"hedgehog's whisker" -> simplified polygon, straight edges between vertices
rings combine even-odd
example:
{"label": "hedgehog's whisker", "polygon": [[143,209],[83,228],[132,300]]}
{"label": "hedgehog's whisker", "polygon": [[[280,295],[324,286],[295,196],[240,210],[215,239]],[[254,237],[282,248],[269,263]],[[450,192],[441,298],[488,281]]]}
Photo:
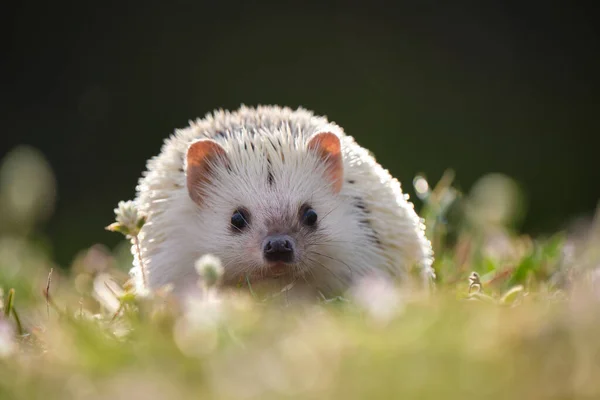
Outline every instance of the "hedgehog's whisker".
{"label": "hedgehog's whisker", "polygon": [[353,276],[353,272],[351,267],[345,262],[337,258],[311,250],[310,253],[312,253],[332,260],[340,263],[347,267],[347,268],[349,271],[351,276]]}
{"label": "hedgehog's whisker", "polygon": [[308,257],[307,260],[313,263],[317,263],[318,264],[328,272],[335,278],[339,280],[342,284],[345,284],[345,281],[336,274],[334,273],[322,263],[320,261]]}
{"label": "hedgehog's whisker", "polygon": [[[312,269],[306,262],[302,261],[301,261],[298,267],[299,274],[304,280],[308,285],[314,287],[314,281],[316,278]],[[312,276],[312,281],[309,281],[306,276],[306,273],[310,274],[311,278]],[[303,267],[302,269],[299,267]]]}
{"label": "hedgehog's whisker", "polygon": [[342,251],[347,252],[348,246],[344,246],[343,244],[352,244],[352,242],[334,242],[324,241],[320,242],[314,241],[315,242],[311,241],[305,244],[305,248],[308,249],[313,248],[313,247],[318,249],[322,246],[344,250]]}
{"label": "hedgehog's whisker", "polygon": [[356,243],[356,242],[351,241],[337,240],[333,240],[326,239],[319,241],[314,243],[314,244],[329,243],[342,243],[346,244],[351,243],[349,244]]}
{"label": "hedgehog's whisker", "polygon": [[233,272],[233,276],[247,275],[248,273],[253,274],[258,270],[262,272],[261,266],[259,264],[251,263],[249,265],[248,260],[241,259],[240,257],[236,257],[231,259],[224,263],[224,268],[226,272],[230,266],[234,265],[237,267],[235,272]]}
{"label": "hedgehog's whisker", "polygon": [[[311,286],[311,284],[306,277],[306,274],[302,273],[299,273],[298,276],[302,278],[305,282],[306,283],[310,286]],[[299,265],[306,265],[303,262]],[[309,270],[307,266],[306,268],[310,271],[310,268]],[[298,270],[300,269],[299,267]]]}
{"label": "hedgehog's whisker", "polygon": [[237,231],[242,232],[242,230],[238,227],[231,223],[230,222],[230,226],[236,229]]}
{"label": "hedgehog's whisker", "polygon": [[[244,213],[240,213],[240,216],[241,214],[243,220],[248,228],[251,229],[251,225],[250,225],[249,221],[247,221],[243,214]],[[241,233],[241,230],[239,228],[237,229],[240,230]]]}
{"label": "hedgehog's whisker", "polygon": [[330,209],[327,213],[319,218],[321,221],[325,219],[328,216],[340,206],[344,203],[341,201],[339,201],[335,206]]}

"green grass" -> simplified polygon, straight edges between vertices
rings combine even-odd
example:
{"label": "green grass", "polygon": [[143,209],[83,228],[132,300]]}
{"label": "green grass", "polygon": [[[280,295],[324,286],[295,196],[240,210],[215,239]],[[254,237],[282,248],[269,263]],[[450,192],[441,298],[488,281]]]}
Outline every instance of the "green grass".
{"label": "green grass", "polygon": [[[119,284],[110,290],[102,280],[109,276],[121,285],[127,280],[128,244],[111,251],[99,245],[82,252],[67,272],[52,267],[46,251],[42,251],[34,229],[2,231],[0,238],[0,285],[3,289],[0,314],[0,399],[92,399],[267,398],[550,399],[600,399],[600,289],[593,273],[600,264],[597,248],[599,224],[575,241],[560,233],[539,239],[517,234],[520,201],[513,182],[501,176],[486,177],[471,193],[463,194],[452,188],[452,175],[447,175],[431,190],[423,177],[415,180],[423,217],[436,252],[436,288],[429,296],[399,291],[393,286],[367,291],[367,297],[327,299],[308,306],[263,301],[245,287],[235,291],[213,290],[213,301],[197,302],[189,313],[182,313],[165,292],[144,298],[117,294]],[[116,307],[108,300],[98,301],[98,293],[114,298],[118,296]]]}

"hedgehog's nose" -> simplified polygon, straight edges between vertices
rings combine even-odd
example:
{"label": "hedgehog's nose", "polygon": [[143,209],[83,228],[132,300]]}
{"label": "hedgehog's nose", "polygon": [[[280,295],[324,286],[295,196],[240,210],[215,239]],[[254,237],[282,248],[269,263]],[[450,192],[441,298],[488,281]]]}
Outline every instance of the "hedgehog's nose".
{"label": "hedgehog's nose", "polygon": [[270,262],[292,262],[294,258],[294,241],[289,235],[279,235],[277,236],[271,236],[266,238],[263,243],[263,253],[266,260]]}

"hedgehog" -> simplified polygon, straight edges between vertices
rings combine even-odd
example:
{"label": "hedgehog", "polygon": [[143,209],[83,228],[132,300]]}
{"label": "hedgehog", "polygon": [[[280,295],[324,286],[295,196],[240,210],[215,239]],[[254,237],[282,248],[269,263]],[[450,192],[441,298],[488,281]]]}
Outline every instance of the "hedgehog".
{"label": "hedgehog", "polygon": [[398,181],[380,165],[369,151],[361,146],[337,124],[304,108],[242,105],[236,112],[217,110],[189,123],[186,129],[178,129],[164,142],[160,154],[150,159],[136,189],[135,205],[147,219],[139,234],[139,249],[132,248],[134,259],[131,275],[138,289],[155,289],[168,285],[178,294],[189,293],[199,281],[194,265],[199,257],[210,254],[221,260],[223,269],[222,285],[234,287],[241,284],[276,283],[280,288],[298,286],[323,296],[341,295],[363,278],[373,275],[383,276],[398,282],[415,282],[428,288],[434,280],[432,247],[425,234],[425,227]]}

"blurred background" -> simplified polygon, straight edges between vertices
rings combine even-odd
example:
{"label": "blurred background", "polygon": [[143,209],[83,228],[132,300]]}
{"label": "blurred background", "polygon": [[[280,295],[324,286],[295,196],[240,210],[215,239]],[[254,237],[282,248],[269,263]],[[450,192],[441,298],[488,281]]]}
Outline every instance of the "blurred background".
{"label": "blurred background", "polygon": [[[113,246],[123,239],[102,229],[112,221],[117,201],[133,198],[135,186],[148,158],[158,153],[164,137],[216,108],[236,109],[239,105],[274,104],[306,107],[338,123],[398,178],[414,200],[413,178],[420,173],[435,183],[449,167],[455,171],[455,185],[468,192],[488,172],[510,176],[522,190],[523,216],[516,228],[533,235],[563,229],[575,219],[591,215],[600,197],[598,72],[600,68],[597,19],[591,11],[569,3],[561,5],[451,4],[444,2],[399,2],[393,6],[353,1],[312,5],[296,2],[289,6],[227,1],[198,2],[44,3],[22,1],[3,12],[1,23],[5,30],[1,67],[2,131],[0,136],[1,184],[12,189],[3,191],[0,201],[11,205],[11,215],[32,206],[45,217],[42,230],[58,264],[69,265],[77,251],[98,242]],[[37,191],[36,204],[24,204],[18,191]],[[15,219],[0,215],[0,224],[14,224]],[[14,174],[15,165],[26,172]]]}

